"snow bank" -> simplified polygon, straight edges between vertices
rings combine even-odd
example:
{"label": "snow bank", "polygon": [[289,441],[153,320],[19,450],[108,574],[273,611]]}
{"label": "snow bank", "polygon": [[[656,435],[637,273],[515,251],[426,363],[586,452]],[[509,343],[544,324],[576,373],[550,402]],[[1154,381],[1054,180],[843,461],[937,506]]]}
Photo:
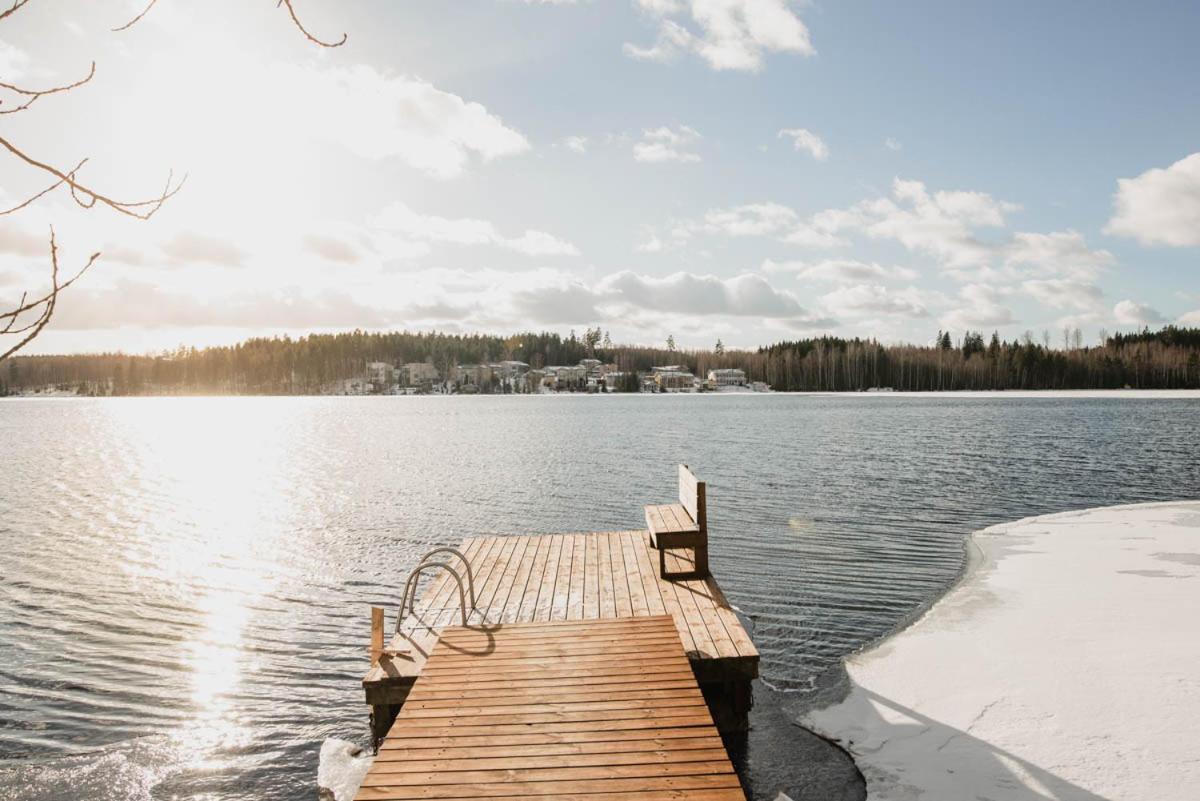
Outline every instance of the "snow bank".
{"label": "snow bank", "polygon": [[852,689],[844,702],[809,714],[804,724],[846,745],[867,777],[869,799],[960,799],[1085,801],[1200,798],[1200,520],[1200,501],[1115,507],[1039,517],[990,528],[975,534],[972,565],[961,583],[910,628],[846,663]]}
{"label": "snow bank", "polygon": [[1200,390],[1181,389],[1177,390],[1157,389],[1120,389],[1102,390],[1003,390],[919,391],[876,391],[858,392],[772,393],[777,394],[802,394],[825,395],[838,397],[910,399],[915,398],[981,399],[1133,399],[1137,400],[1194,399],[1200,398]]}
{"label": "snow bank", "polygon": [[373,757],[357,745],[334,737],[324,740],[320,751],[318,769],[318,779],[319,795],[322,801],[329,799],[333,801],[351,801],[373,762]]}

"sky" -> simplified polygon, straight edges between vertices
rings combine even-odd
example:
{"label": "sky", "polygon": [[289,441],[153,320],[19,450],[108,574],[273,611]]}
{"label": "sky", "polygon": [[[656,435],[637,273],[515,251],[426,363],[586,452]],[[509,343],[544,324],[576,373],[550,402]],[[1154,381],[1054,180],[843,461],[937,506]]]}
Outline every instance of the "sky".
{"label": "sky", "polygon": [[[124,200],[155,197],[171,171],[187,183],[150,221],[133,220],[101,207],[82,209],[60,188],[0,222],[0,307],[46,286],[49,226],[54,225],[65,274],[99,251],[96,267],[64,294],[53,322],[26,352],[140,352],[234,342],[250,336],[392,329],[504,333],[601,327],[618,343],[744,347],[825,334],[928,344],[941,329],[1062,341],[1065,327],[1092,344],[1102,333],[1200,321],[1200,5],[1190,2],[834,3],[763,0],[295,0],[295,8],[314,35],[347,42],[334,50],[311,45],[272,0],[160,0],[133,28],[115,33],[145,2],[32,0],[0,24],[0,81],[36,88],[76,80],[97,64],[92,82],[0,119],[0,135],[33,157],[66,170],[87,157],[78,179]],[[0,150],[0,205],[16,205],[54,180]]]}

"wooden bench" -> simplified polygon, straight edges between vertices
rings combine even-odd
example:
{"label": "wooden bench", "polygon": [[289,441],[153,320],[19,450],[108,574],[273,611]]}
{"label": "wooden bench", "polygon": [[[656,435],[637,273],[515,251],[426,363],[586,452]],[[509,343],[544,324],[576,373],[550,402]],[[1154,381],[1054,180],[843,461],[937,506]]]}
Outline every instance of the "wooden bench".
{"label": "wooden bench", "polygon": [[[680,579],[703,578],[709,577],[706,505],[706,484],[697,479],[687,466],[680,464],[678,470],[678,489],[679,503],[673,504],[647,505],[644,509],[651,545],[658,550],[660,575],[663,579]],[[693,552],[692,570],[668,573],[666,566],[666,550],[689,549]]]}

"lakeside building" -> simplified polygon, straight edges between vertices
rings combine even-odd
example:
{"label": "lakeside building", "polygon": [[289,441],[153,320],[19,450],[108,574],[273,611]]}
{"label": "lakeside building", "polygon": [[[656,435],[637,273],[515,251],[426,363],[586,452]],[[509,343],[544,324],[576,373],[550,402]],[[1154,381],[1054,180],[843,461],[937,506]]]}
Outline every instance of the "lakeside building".
{"label": "lakeside building", "polygon": [[587,381],[587,368],[581,365],[568,366],[564,365],[546,366],[543,371],[544,375],[542,386],[554,391],[578,391],[586,389]]}
{"label": "lakeside building", "polygon": [[373,394],[393,394],[396,383],[396,368],[389,362],[372,362],[367,364],[366,377],[366,383],[370,385]]}
{"label": "lakeside building", "polygon": [[512,360],[475,364],[457,364],[449,368],[444,376],[431,362],[413,362],[397,365],[386,362],[369,362],[361,378],[339,383],[334,392],[338,394],[426,394],[433,393],[490,394],[579,392],[600,393],[633,391],[638,392],[683,393],[740,389],[744,391],[766,391],[766,384],[748,381],[745,371],[739,368],[715,368],[707,371],[707,379],[698,378],[685,364],[656,365],[647,372],[620,370],[616,364],[589,357],[574,365],[551,365],[535,370],[526,362]]}
{"label": "lakeside building", "polygon": [[459,391],[474,392],[491,388],[495,374],[491,366],[482,364],[471,364],[467,365],[455,365],[450,372],[450,380]]}
{"label": "lakeside building", "polygon": [[692,392],[696,390],[696,378],[691,371],[680,365],[670,365],[672,366],[656,367],[652,368],[652,374],[658,392]]}
{"label": "lakeside building", "polygon": [[400,365],[396,371],[399,394],[430,394],[441,382],[441,375],[434,365],[424,362],[416,362]]}
{"label": "lakeside building", "polygon": [[743,387],[747,386],[747,377],[744,370],[737,368],[719,368],[717,369],[710,369],[707,374],[707,381],[710,388],[731,387]]}

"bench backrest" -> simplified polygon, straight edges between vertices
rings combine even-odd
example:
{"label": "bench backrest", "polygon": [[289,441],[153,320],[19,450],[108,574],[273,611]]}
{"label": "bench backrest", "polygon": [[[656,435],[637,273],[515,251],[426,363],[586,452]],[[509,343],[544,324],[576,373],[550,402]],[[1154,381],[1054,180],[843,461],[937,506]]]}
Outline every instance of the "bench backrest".
{"label": "bench backrest", "polygon": [[679,502],[688,512],[699,528],[702,535],[707,535],[706,499],[706,487],[705,482],[699,481],[686,465],[680,464],[678,470]]}

